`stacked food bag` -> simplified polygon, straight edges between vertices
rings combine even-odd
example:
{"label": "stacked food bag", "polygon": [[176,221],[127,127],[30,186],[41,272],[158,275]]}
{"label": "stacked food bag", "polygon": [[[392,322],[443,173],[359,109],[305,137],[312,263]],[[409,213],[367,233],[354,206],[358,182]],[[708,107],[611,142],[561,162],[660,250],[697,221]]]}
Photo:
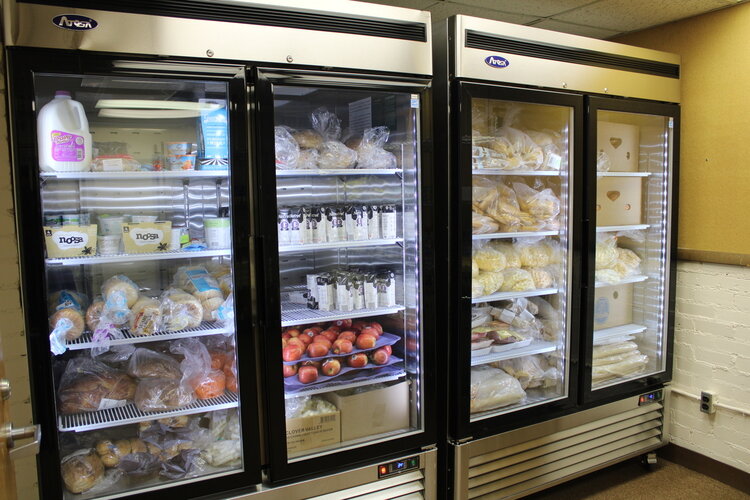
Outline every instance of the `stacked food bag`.
{"label": "stacked food bag", "polygon": [[539,180],[533,188],[520,179],[501,179],[485,176],[472,176],[472,234],[482,234],[500,232],[509,232],[555,230],[559,229],[559,218],[561,207],[560,200],[551,187],[547,187]]}
{"label": "stacked food bag", "polygon": [[626,336],[621,338],[610,339],[606,342],[594,346],[593,351],[592,384],[600,384],[616,378],[627,378],[644,371],[649,358],[640,351],[632,336]]}
{"label": "stacked food bag", "polygon": [[625,278],[640,273],[640,268],[641,258],[632,250],[618,246],[618,235],[613,233],[601,233],[597,235],[595,269],[595,277],[596,281],[611,283],[617,283],[621,281]]}

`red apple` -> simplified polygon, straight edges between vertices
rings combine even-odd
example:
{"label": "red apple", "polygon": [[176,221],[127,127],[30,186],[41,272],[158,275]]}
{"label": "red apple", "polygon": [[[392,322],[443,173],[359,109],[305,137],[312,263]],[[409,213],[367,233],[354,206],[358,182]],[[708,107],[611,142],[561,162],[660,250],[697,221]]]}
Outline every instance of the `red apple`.
{"label": "red apple", "polygon": [[371,352],[369,357],[372,362],[377,365],[384,365],[389,361],[390,355],[385,349],[381,347]]}
{"label": "red apple", "polygon": [[312,337],[302,334],[298,337],[296,337],[306,345],[304,346],[309,346],[312,342]]}
{"label": "red apple", "polygon": [[341,368],[341,364],[339,360],[335,358],[329,358],[324,361],[322,365],[322,373],[327,376],[335,376],[340,372]]}
{"label": "red apple", "polygon": [[326,346],[326,348],[330,350],[332,346],[332,342],[330,341],[325,337],[321,335],[315,335],[317,336],[313,339],[313,343],[319,343],[325,346]]}
{"label": "red apple", "polygon": [[366,327],[361,331],[360,335],[365,334],[369,334],[373,335],[377,339],[379,339],[381,334],[376,328],[369,326],[367,327]]}
{"label": "red apple", "polygon": [[360,320],[356,320],[355,322],[354,320],[351,326],[351,329],[356,331],[358,332],[360,331],[368,325],[365,321]]}
{"label": "red apple", "polygon": [[283,375],[285,378],[293,376],[297,374],[298,370],[298,368],[296,364],[294,365],[283,365]]}
{"label": "red apple", "polygon": [[297,328],[290,328],[285,332],[287,333],[292,337],[298,337],[301,333],[301,331]]}
{"label": "red apple", "polygon": [[355,341],[357,334],[352,330],[344,330],[338,334],[338,338],[340,339],[342,338],[350,340],[353,342]]}
{"label": "red apple", "polygon": [[307,336],[312,339],[318,332],[317,332],[312,328],[307,328],[303,330],[301,335],[303,336]]}
{"label": "red apple", "polygon": [[332,346],[332,352],[335,354],[346,354],[352,352],[353,348],[352,341],[345,339],[337,339]]}
{"label": "red apple", "polygon": [[347,328],[351,326],[352,324],[352,320],[350,319],[341,319],[333,322],[333,325],[343,328]]}
{"label": "red apple", "polygon": [[321,326],[316,325],[309,328],[309,329],[313,331],[316,335],[323,331],[325,328]]}
{"label": "red apple", "polygon": [[381,349],[385,350],[388,354],[389,356],[392,355],[392,346],[390,345],[385,345],[387,346],[383,346],[379,349]]}
{"label": "red apple", "polygon": [[378,330],[379,334],[382,335],[383,333],[383,328],[381,324],[373,321],[373,322],[370,323],[369,326]]}
{"label": "red apple", "polygon": [[298,338],[294,337],[295,338],[290,338],[287,342],[287,346],[295,346],[299,348],[301,352],[305,351],[307,346],[303,341]]}
{"label": "red apple", "polygon": [[327,327],[327,330],[329,330],[333,331],[338,334],[341,330],[341,327],[335,324],[332,324]]}
{"label": "red apple", "polygon": [[338,336],[338,332],[330,329],[328,329],[323,331],[319,334],[327,338],[330,342],[334,342],[337,338]]}
{"label": "red apple", "polygon": [[299,368],[297,375],[299,381],[304,384],[308,384],[314,382],[318,379],[318,369],[313,366],[307,365]]}
{"label": "red apple", "polygon": [[289,345],[282,350],[282,357],[284,361],[296,361],[300,359],[303,351],[296,346],[289,346]]}
{"label": "red apple", "polygon": [[367,355],[364,353],[355,353],[347,358],[347,362],[350,367],[359,368],[363,367],[367,365],[368,361]]}
{"label": "red apple", "polygon": [[368,333],[362,333],[357,337],[356,342],[356,347],[359,349],[371,349],[375,347],[377,342],[377,338],[375,335]]}
{"label": "red apple", "polygon": [[281,340],[282,342],[282,351],[287,345],[287,339],[282,338]]}
{"label": "red apple", "polygon": [[320,343],[311,343],[307,349],[307,353],[309,357],[315,358],[325,356],[328,354],[329,349],[324,345]]}
{"label": "red apple", "polygon": [[282,339],[288,340],[288,339],[292,338],[290,334],[286,332],[282,333]]}

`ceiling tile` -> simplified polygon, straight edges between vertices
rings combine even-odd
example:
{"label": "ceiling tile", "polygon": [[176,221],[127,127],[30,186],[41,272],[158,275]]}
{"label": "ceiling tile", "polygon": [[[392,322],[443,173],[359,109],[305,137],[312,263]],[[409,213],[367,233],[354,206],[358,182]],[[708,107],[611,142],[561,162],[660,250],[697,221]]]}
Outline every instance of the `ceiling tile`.
{"label": "ceiling tile", "polygon": [[436,2],[436,0],[366,0],[366,3],[372,3],[392,6],[408,8],[420,10],[427,10],[425,9]]}
{"label": "ceiling tile", "polygon": [[441,20],[454,15],[459,14],[518,24],[525,24],[534,21],[537,17],[504,12],[480,7],[470,6],[449,1],[441,1],[434,4],[426,9],[431,12],[433,21]]}
{"label": "ceiling tile", "polygon": [[687,0],[654,2],[654,0],[602,0],[598,2],[552,17],[557,20],[572,22],[576,24],[596,27],[625,32],[641,29],[700,14],[715,9],[727,6],[726,0]]}
{"label": "ceiling tile", "polygon": [[545,29],[560,32],[602,39],[606,39],[614,36],[620,33],[619,31],[610,30],[606,29],[562,22],[552,19],[546,19],[533,25],[533,27]]}
{"label": "ceiling tile", "polygon": [[547,17],[564,12],[591,3],[596,0],[526,0],[522,1],[516,0],[453,0],[457,3],[511,13],[542,17]]}

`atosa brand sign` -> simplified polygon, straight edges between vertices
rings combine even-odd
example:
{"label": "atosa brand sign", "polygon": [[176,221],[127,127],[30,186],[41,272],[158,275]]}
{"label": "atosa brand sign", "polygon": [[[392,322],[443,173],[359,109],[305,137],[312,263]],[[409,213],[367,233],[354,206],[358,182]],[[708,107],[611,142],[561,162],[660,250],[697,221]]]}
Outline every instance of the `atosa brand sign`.
{"label": "atosa brand sign", "polygon": [[97,21],[89,17],[71,14],[65,14],[54,17],[52,21],[55,26],[64,29],[78,31],[84,31],[96,28],[98,25]]}
{"label": "atosa brand sign", "polygon": [[488,66],[495,68],[506,68],[511,64],[505,57],[494,55],[492,55],[485,58],[484,61]]}

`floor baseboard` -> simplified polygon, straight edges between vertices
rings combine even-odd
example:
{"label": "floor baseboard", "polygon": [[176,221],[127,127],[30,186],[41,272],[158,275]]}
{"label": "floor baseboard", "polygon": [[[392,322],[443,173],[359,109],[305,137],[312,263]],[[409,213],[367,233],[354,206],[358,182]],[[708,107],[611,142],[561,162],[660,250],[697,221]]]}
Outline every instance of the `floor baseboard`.
{"label": "floor baseboard", "polygon": [[750,493],[750,474],[741,470],[691,450],[690,450],[671,443],[657,450],[657,455],[669,461],[685,467],[703,474],[743,492]]}

